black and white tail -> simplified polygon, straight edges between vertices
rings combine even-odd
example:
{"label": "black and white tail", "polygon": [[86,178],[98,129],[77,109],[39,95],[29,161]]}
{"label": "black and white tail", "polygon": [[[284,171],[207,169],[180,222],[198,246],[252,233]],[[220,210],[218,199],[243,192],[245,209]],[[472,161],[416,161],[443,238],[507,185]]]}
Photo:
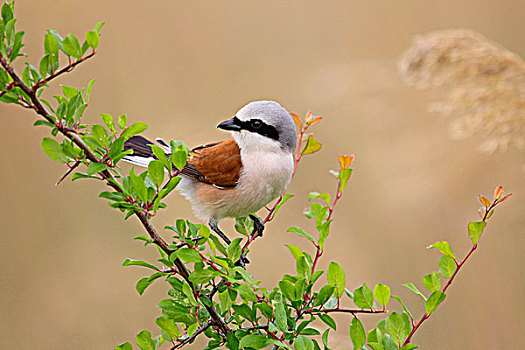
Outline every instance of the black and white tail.
{"label": "black and white tail", "polygon": [[[133,136],[125,142],[124,147],[124,151],[132,149],[133,153],[124,157],[123,160],[136,165],[144,167],[148,167],[148,164],[152,161],[157,159],[153,153],[150,145],[154,144],[154,143],[141,136]],[[159,147],[162,147],[168,156],[171,152],[169,145],[161,139],[157,137],[156,141]]]}

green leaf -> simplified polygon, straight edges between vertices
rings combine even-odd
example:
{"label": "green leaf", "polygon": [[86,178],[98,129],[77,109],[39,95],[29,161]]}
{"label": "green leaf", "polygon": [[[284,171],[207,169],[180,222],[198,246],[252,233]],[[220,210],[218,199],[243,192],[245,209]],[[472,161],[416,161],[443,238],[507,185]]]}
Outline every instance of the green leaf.
{"label": "green leaf", "polygon": [[178,145],[175,151],[175,152],[172,153],[169,158],[171,162],[175,167],[175,168],[179,170],[183,169],[186,164],[188,157],[188,153],[186,149],[187,148],[182,145]]}
{"label": "green leaf", "polygon": [[92,79],[88,84],[86,90],[86,101],[89,102],[92,89],[94,84],[96,80],[97,79]]}
{"label": "green leaf", "polygon": [[240,243],[242,239],[240,238],[235,238],[229,245],[227,249],[227,255],[232,261],[236,262],[240,258],[241,254],[241,250]]}
{"label": "green leaf", "polygon": [[389,317],[387,322],[388,332],[396,344],[400,347],[406,339],[410,333],[411,329],[410,321],[408,316],[404,313],[398,314],[400,313],[393,312]]}
{"label": "green leaf", "polygon": [[190,281],[196,284],[201,284],[206,283],[210,281],[215,277],[210,271],[206,270],[198,270],[194,271],[190,274],[189,279]]}
{"label": "green leaf", "polygon": [[74,181],[78,179],[87,178],[97,178],[94,176],[89,176],[85,174],[78,173],[74,173],[72,176],[71,180]]}
{"label": "green leaf", "polygon": [[340,186],[338,192],[343,192],[346,187],[348,183],[353,169],[349,168],[350,169],[341,169],[338,176],[340,180]]}
{"label": "green leaf", "polygon": [[361,308],[366,309],[364,308],[372,309],[374,306],[374,298],[372,290],[365,283],[359,288],[354,291],[354,301],[355,305]]}
{"label": "green leaf", "polygon": [[411,313],[405,305],[399,296],[392,296],[393,299],[397,300],[403,309],[408,315],[413,321],[413,317]]}
{"label": "green leaf", "polygon": [[33,125],[33,126],[37,126],[44,125],[50,127],[54,127],[54,124],[50,122],[49,122],[46,120],[37,120]]}
{"label": "green leaf", "polygon": [[313,303],[314,306],[320,306],[325,304],[327,300],[331,297],[333,293],[335,288],[333,286],[327,285],[321,288],[314,300]]}
{"label": "green leaf", "polygon": [[279,287],[286,298],[292,301],[294,301],[299,300],[302,296],[303,295],[297,296],[295,288],[291,281],[285,280],[283,280],[279,282]]}
{"label": "green leaf", "polygon": [[127,115],[120,115],[118,118],[118,124],[121,129],[125,129],[126,128],[127,120]]}
{"label": "green leaf", "polygon": [[307,198],[309,202],[310,201],[314,199],[321,199],[326,203],[324,204],[329,204],[331,201],[331,197],[328,193],[324,193],[313,192],[309,193],[309,194]]}
{"label": "green leaf", "polygon": [[350,337],[355,349],[361,349],[365,343],[366,339],[366,334],[363,326],[359,319],[356,317],[354,317],[351,322],[350,327]]}
{"label": "green leaf", "polygon": [[63,85],[62,84],[62,89],[63,93],[66,98],[70,99],[78,94],[78,90],[76,88]]}
{"label": "green leaf", "polygon": [[301,335],[302,336],[297,337],[297,338],[294,343],[294,349],[297,350],[314,350],[314,345],[313,341],[309,338]]}
{"label": "green leaf", "polygon": [[92,162],[88,165],[87,170],[87,175],[90,176],[94,175],[94,174],[98,173],[107,169],[107,165],[102,163],[98,163]]}
{"label": "green leaf", "polygon": [[66,162],[68,159],[64,153],[63,153],[61,145],[53,139],[47,137],[43,139],[41,143],[41,147],[45,154],[50,158],[58,162]]}
{"label": "green leaf", "polygon": [[258,299],[253,290],[253,288],[245,284],[240,284],[239,286],[235,288],[238,291],[241,298],[246,301],[257,301],[257,299]]}
{"label": "green leaf", "polygon": [[112,116],[109,114],[105,113],[101,113],[101,117],[103,121],[106,126],[112,133],[116,133],[117,131],[115,127],[114,121]]}
{"label": "green leaf", "polygon": [[247,216],[245,216],[243,217],[236,218],[235,223],[235,230],[245,236],[250,236],[253,230],[253,220]]}
{"label": "green leaf", "polygon": [[410,290],[417,295],[418,295],[426,301],[427,299],[425,295],[421,292],[419,290],[413,283],[410,282],[402,285],[406,287]]}
{"label": "green leaf", "polygon": [[128,259],[125,259],[122,265],[123,266],[141,266],[145,267],[158,271],[160,271],[157,267],[153,265],[143,261],[139,260],[135,260],[127,258]]}
{"label": "green leaf", "polygon": [[299,259],[300,257],[304,256],[304,254],[300,248],[294,245],[286,245],[290,251],[295,260]]}
{"label": "green leaf", "polygon": [[446,241],[437,241],[432,245],[426,248],[430,249],[434,248],[439,250],[442,254],[449,257],[453,259],[456,259],[456,257],[454,253],[452,251],[448,242]]}
{"label": "green leaf", "polygon": [[319,241],[318,245],[321,250],[324,249],[324,245],[325,241],[329,234],[330,230],[330,226],[333,221],[334,220],[329,220],[321,225],[318,229],[320,233]]}
{"label": "green leaf", "polygon": [[145,330],[144,330],[137,335],[137,339],[136,340],[137,344],[141,350],[155,350],[156,346],[155,347],[155,343],[151,337],[151,333],[149,331]]}
{"label": "green leaf", "polygon": [[165,197],[172,191],[173,191],[181,180],[181,178],[179,177],[172,177],[169,182],[165,185],[164,189],[160,191],[160,195],[159,195],[161,199]]}
{"label": "green leaf", "polygon": [[345,287],[345,272],[343,268],[339,264],[335,262],[330,262],[327,274],[327,278],[329,285],[334,286],[337,290],[337,295],[339,298],[343,295]]}
{"label": "green leaf", "polygon": [[281,208],[290,198],[294,197],[294,195],[290,194],[283,194],[282,197],[281,201],[277,204],[271,216],[272,219]]}
{"label": "green leaf", "polygon": [[156,323],[168,337],[167,341],[171,341],[175,338],[177,338],[181,335],[179,329],[174,320],[169,318],[165,316],[161,316],[156,319]]}
{"label": "green leaf", "polygon": [[102,28],[105,23],[106,22],[99,22],[95,25],[94,30],[95,32],[100,33],[101,28]]}
{"label": "green leaf", "polygon": [[429,315],[433,313],[437,308],[446,298],[446,294],[440,291],[434,291],[425,303],[425,309],[427,314]]}
{"label": "green leaf", "polygon": [[419,348],[419,346],[412,344],[408,344],[399,349],[402,350],[411,350]]}
{"label": "green leaf", "polygon": [[136,122],[128,127],[123,131],[122,136],[126,140],[130,138],[131,136],[139,134],[146,130],[148,127],[145,123],[141,122]]}
{"label": "green leaf", "polygon": [[175,252],[176,256],[178,257],[185,262],[201,262],[202,258],[199,253],[194,250],[195,249],[187,248],[181,248]]}
{"label": "green leaf", "polygon": [[258,349],[262,349],[270,345],[272,343],[267,338],[260,335],[254,334],[250,334],[248,335],[243,337],[240,341],[239,345],[239,349],[246,348]]}
{"label": "green leaf", "polygon": [[454,260],[447,256],[442,256],[439,261],[439,272],[443,278],[447,278],[445,279],[451,278],[454,273],[456,269],[456,264]]}
{"label": "green leaf", "polygon": [[374,289],[374,295],[376,299],[379,303],[380,304],[385,307],[388,305],[390,298],[391,293],[390,289],[387,285],[381,284],[377,284]]}
{"label": "green leaf", "polygon": [[64,40],[62,41],[63,47],[63,51],[66,55],[74,57],[78,59],[80,59],[81,55],[81,47],[79,42],[77,38],[72,34],[68,34]]}
{"label": "green leaf", "polygon": [[95,49],[98,47],[100,38],[99,39],[99,34],[95,31],[89,31],[87,32],[86,33],[86,41],[87,43],[91,48]]}
{"label": "green leaf", "polygon": [[164,149],[156,145],[152,144],[149,145],[152,150],[152,151],[155,156],[166,168],[166,169],[171,170],[171,168],[169,164],[168,159],[166,156]]}
{"label": "green leaf", "polygon": [[440,278],[438,273],[434,271],[430,274],[424,276],[423,281],[424,286],[431,292],[435,291],[440,290],[441,286],[441,283]]}
{"label": "green leaf", "polygon": [[115,350],[133,350],[132,345],[128,342],[121,344],[115,347]]}
{"label": "green leaf", "polygon": [[139,200],[143,202],[147,202],[148,196],[147,192],[147,188],[144,181],[142,177],[135,175],[133,167],[130,172],[129,178],[130,178],[132,186],[137,195]]}
{"label": "green leaf", "polygon": [[291,226],[293,227],[288,228],[287,232],[291,232],[295,233],[300,236],[306,238],[316,245],[314,238],[305,232],[303,229],[296,226]]}
{"label": "green leaf", "polygon": [[136,285],[136,289],[140,296],[141,295],[142,295],[148,286],[149,287],[155,280],[164,275],[164,274],[160,272],[156,272],[158,273],[155,273],[149,277],[145,277],[139,280]]}
{"label": "green leaf", "polygon": [[164,180],[165,168],[161,161],[157,160],[153,160],[155,161],[151,161],[148,165],[148,173],[152,181],[158,189],[159,188],[160,188]]}
{"label": "green leaf", "polygon": [[468,233],[471,240],[474,245],[478,244],[480,238],[483,232],[483,231],[487,224],[486,222],[470,222],[468,225]]}
{"label": "green leaf", "polygon": [[2,18],[5,23],[9,22],[10,21],[14,18],[14,8],[13,10],[14,5],[14,1],[10,3],[9,3],[6,1],[3,5],[1,11]]}
{"label": "green leaf", "polygon": [[312,154],[317,152],[321,149],[322,145],[322,144],[315,139],[313,135],[309,135],[305,146],[301,152],[301,156],[302,155]]}
{"label": "green leaf", "polygon": [[282,332],[286,332],[287,328],[288,328],[287,323],[287,316],[284,304],[283,303],[282,298],[279,294],[279,298],[271,301],[274,308],[275,321],[277,326]]}
{"label": "green leaf", "polygon": [[336,330],[336,323],[334,319],[330,316],[327,314],[321,313],[318,315],[323,322],[330,327],[335,330]]}
{"label": "green leaf", "polygon": [[193,293],[192,289],[189,284],[185,281],[183,283],[182,290],[183,294],[187,297],[191,305],[197,306],[198,304],[194,294]]}

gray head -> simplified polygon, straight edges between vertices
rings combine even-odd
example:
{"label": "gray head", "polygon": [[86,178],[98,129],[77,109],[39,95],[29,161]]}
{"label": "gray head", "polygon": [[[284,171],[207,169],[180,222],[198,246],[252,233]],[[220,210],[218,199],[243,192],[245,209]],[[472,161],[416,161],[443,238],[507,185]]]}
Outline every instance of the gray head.
{"label": "gray head", "polygon": [[218,128],[232,131],[232,135],[236,140],[241,148],[251,148],[260,149],[263,147],[271,149],[277,147],[283,151],[293,152],[296,146],[296,133],[294,121],[289,112],[278,103],[273,101],[255,101],[249,103],[238,111],[235,117],[218,125]]}

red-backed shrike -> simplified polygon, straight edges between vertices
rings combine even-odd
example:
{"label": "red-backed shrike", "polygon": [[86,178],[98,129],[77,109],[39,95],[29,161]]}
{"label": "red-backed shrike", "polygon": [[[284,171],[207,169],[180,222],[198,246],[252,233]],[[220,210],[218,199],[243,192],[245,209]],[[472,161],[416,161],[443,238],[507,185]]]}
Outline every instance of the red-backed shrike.
{"label": "red-backed shrike", "polygon": [[[290,114],[277,102],[269,101],[254,101],[241,108],[234,117],[219,124],[218,128],[231,131],[232,139],[202,146],[193,149],[186,165],[181,172],[181,181],[177,189],[191,202],[193,211],[198,218],[207,221],[212,229],[228,242],[227,237],[219,230],[218,223],[221,219],[228,217],[236,218],[254,213],[282,194],[290,183],[294,165],[293,153],[296,146],[296,132],[294,122]],[[140,136],[134,136],[127,141],[124,149],[133,149],[133,154],[123,159],[135,164],[147,167],[148,163],[155,159],[148,140]],[[258,231],[262,233],[262,224],[257,217],[250,215]],[[157,139],[157,143],[169,153],[170,149],[164,141]]]}

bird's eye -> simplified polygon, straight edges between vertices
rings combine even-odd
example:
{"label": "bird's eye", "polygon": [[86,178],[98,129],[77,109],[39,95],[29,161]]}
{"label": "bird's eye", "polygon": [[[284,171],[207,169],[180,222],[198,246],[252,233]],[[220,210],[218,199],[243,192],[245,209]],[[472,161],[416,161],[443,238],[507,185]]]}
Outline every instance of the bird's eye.
{"label": "bird's eye", "polygon": [[251,122],[251,126],[255,129],[259,129],[262,125],[262,122],[259,120],[252,120]]}

